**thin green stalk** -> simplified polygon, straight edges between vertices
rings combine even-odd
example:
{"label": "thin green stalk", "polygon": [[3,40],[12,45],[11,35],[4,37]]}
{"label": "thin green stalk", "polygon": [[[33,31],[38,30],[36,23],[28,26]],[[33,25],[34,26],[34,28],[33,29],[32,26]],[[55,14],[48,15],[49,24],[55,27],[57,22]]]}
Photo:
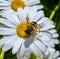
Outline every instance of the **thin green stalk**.
{"label": "thin green stalk", "polygon": [[60,4],[56,5],[49,18],[52,20],[56,12],[59,8],[60,6],[58,5]]}
{"label": "thin green stalk", "polygon": [[4,59],[4,52],[2,50],[0,57],[0,59]]}
{"label": "thin green stalk", "polygon": [[[4,59],[4,51],[1,51],[0,58],[0,59]],[[0,46],[0,50],[2,47],[3,46]]]}

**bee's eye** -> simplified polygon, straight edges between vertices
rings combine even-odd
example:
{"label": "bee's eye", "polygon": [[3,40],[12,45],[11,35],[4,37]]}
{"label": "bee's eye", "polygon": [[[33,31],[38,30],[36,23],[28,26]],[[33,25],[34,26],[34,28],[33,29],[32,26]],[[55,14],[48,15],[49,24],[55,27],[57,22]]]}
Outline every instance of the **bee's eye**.
{"label": "bee's eye", "polygon": [[31,25],[35,26],[35,24],[33,22]]}
{"label": "bee's eye", "polygon": [[36,22],[31,22],[31,25],[35,26],[33,27],[37,26],[37,23]]}

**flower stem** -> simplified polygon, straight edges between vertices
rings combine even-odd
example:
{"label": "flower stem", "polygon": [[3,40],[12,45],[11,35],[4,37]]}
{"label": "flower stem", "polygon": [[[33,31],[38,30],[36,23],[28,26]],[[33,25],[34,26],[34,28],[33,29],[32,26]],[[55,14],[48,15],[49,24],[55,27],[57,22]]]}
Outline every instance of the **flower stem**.
{"label": "flower stem", "polygon": [[[0,58],[0,59],[4,59],[4,51],[1,51]],[[2,47],[3,46],[0,46],[0,50]]]}
{"label": "flower stem", "polygon": [[49,20],[52,20],[56,12],[59,8],[60,6],[58,5],[60,4],[56,5],[49,18],[51,19]]}
{"label": "flower stem", "polygon": [[4,52],[2,50],[0,57],[0,59],[4,59]]}

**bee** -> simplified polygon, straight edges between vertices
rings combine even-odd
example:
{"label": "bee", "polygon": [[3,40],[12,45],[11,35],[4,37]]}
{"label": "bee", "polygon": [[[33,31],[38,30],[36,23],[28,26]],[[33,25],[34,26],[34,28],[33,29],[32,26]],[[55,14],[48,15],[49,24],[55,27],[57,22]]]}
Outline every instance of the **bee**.
{"label": "bee", "polygon": [[37,25],[37,23],[33,21],[34,22],[29,22],[29,18],[27,18],[27,23],[30,25],[28,25],[26,30],[25,31],[25,32],[27,35],[28,36],[32,34],[36,33],[37,30],[40,26]]}
{"label": "bee", "polygon": [[43,32],[48,34],[48,36],[49,34],[52,39],[52,34],[50,32],[42,30],[43,31],[40,31],[41,28],[44,28],[40,25],[39,25],[35,22],[34,21],[30,22],[29,23],[29,18],[27,18],[27,23],[30,25],[28,25],[26,30],[25,31],[25,32],[27,35],[28,38],[29,36],[36,33],[37,29],[38,29],[40,30],[37,32]]}
{"label": "bee", "polygon": [[29,26],[28,25],[26,31],[25,29],[26,34],[30,35],[31,33],[36,31],[36,23],[35,22],[31,22]]}

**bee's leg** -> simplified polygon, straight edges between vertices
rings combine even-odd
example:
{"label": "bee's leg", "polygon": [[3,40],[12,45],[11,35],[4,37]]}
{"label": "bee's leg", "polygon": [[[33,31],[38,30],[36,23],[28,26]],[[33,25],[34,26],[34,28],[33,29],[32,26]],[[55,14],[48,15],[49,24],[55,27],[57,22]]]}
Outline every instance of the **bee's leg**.
{"label": "bee's leg", "polygon": [[37,29],[39,29],[44,28],[42,26],[38,25],[37,24]]}

